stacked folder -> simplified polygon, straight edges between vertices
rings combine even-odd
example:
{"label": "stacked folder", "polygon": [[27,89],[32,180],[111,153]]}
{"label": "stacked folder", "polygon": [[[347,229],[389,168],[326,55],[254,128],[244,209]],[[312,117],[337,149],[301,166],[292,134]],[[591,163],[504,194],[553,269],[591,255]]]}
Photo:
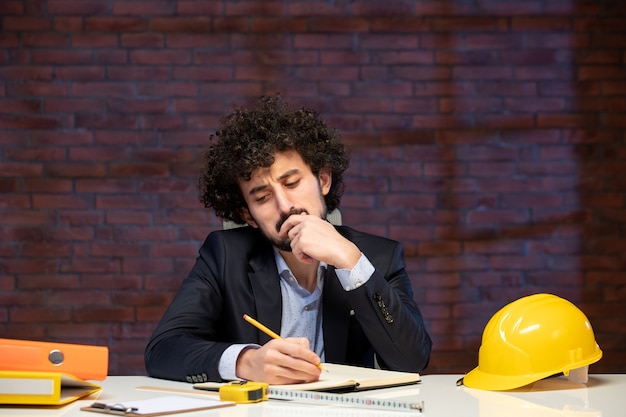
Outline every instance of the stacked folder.
{"label": "stacked folder", "polygon": [[104,346],[85,345],[0,338],[0,404],[51,405],[61,405],[89,395],[100,390],[100,386],[86,380],[104,380],[108,372],[108,348]]}

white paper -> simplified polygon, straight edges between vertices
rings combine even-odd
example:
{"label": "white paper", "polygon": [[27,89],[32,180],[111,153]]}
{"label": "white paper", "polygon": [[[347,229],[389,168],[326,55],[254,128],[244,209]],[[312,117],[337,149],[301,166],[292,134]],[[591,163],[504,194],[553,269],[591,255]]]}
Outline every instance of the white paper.
{"label": "white paper", "polygon": [[[166,396],[151,399],[125,402],[118,404],[121,408],[138,408],[133,412],[136,414],[145,414],[164,413],[189,410],[209,407],[214,406],[221,406],[234,403],[217,400],[201,399],[179,396]],[[113,407],[113,404],[108,405]]]}

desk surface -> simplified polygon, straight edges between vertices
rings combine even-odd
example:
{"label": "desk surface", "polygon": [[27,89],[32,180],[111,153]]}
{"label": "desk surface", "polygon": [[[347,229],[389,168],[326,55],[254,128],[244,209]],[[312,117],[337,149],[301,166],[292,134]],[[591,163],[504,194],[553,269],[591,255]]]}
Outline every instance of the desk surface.
{"label": "desk surface", "polygon": [[[240,417],[351,417],[407,416],[442,417],[458,416],[469,417],[622,417],[626,414],[626,374],[591,374],[588,383],[584,385],[561,378],[554,378],[538,382],[523,391],[491,392],[455,386],[460,375],[424,375],[420,384],[344,395],[355,395],[373,398],[413,402],[424,401],[424,413],[350,408],[344,406],[298,404],[274,400],[253,404],[240,405],[207,411],[180,413],[172,416],[197,417],[201,416]],[[173,394],[169,392],[153,390],[138,390],[137,387],[144,386],[190,390],[191,396],[217,399],[216,394],[194,393],[190,384],[136,376],[112,376],[98,383],[103,387],[100,393],[86,400],[80,400],[63,407],[32,407],[0,406],[0,415],[9,415],[19,417],[97,417],[105,414],[80,411],[79,408],[90,404],[95,400],[110,403],[122,403],[126,401],[154,398]]]}

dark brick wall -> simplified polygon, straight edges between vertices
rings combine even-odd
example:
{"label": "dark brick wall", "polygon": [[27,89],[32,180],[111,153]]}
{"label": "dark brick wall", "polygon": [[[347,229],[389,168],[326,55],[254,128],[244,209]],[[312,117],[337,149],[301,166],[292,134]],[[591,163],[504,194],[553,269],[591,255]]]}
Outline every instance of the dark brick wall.
{"label": "dark brick wall", "polygon": [[196,159],[224,111],[265,94],[281,93],[293,102],[313,106],[342,131],[353,155],[342,207],[346,224],[403,241],[418,301],[436,345],[428,372],[464,372],[475,366],[482,330],[489,317],[506,303],[533,292],[552,292],[573,301],[588,315],[605,356],[591,371],[626,373],[626,3],[618,1],[532,0],[488,1],[237,1],[3,0],[0,7],[0,336],[5,337],[101,344],[111,347],[110,374],[142,374],[144,344],[178,285],[189,270],[203,237],[221,223],[199,204],[196,188]]}

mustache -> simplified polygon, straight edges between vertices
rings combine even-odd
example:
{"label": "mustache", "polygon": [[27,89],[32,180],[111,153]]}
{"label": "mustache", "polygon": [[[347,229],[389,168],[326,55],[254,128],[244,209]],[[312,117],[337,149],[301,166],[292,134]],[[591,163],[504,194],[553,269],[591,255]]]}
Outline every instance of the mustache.
{"label": "mustache", "polygon": [[293,208],[295,209],[292,209],[288,212],[282,214],[276,224],[276,231],[279,232],[281,228],[284,223],[291,215],[295,215],[304,213],[308,214],[307,210],[302,208],[298,209]]}

